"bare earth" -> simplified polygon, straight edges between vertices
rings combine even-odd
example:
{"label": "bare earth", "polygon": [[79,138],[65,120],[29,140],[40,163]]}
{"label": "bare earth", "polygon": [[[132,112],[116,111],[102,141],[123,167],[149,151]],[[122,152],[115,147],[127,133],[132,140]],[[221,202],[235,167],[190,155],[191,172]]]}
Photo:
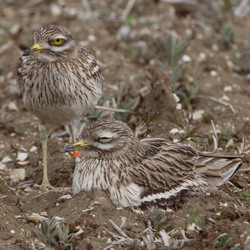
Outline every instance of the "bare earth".
{"label": "bare earth", "polygon": [[[134,211],[130,208],[118,209],[112,205],[104,192],[96,190],[80,194],[69,199],[58,199],[63,195],[70,194],[71,179],[74,168],[69,155],[60,153],[60,149],[71,141],[68,136],[51,138],[49,142],[49,178],[56,189],[46,190],[39,186],[42,177],[41,156],[41,144],[37,129],[38,119],[26,111],[18,95],[16,72],[19,57],[24,49],[32,46],[32,32],[45,24],[58,24],[66,26],[75,36],[76,40],[94,51],[103,69],[104,80],[104,95],[99,105],[135,110],[136,114],[114,114],[116,118],[125,121],[134,129],[143,121],[147,123],[149,135],[181,140],[200,150],[242,153],[250,143],[250,117],[249,113],[250,77],[250,46],[249,42],[250,14],[243,18],[233,15],[234,9],[223,5],[222,1],[198,1],[200,6],[171,5],[161,1],[137,0],[128,16],[123,22],[121,17],[128,1],[89,1],[91,11],[87,11],[80,1],[45,0],[47,1],[24,0],[16,1],[1,1],[0,17],[0,144],[0,249],[42,249],[46,247],[32,230],[40,227],[40,221],[31,216],[34,212],[47,218],[61,217],[71,233],[78,234],[70,242],[72,249],[199,249],[250,249],[250,173],[239,173],[218,191],[205,194],[191,199],[176,211]],[[187,49],[176,66],[170,67],[167,40],[170,36],[176,41],[187,42]],[[112,116],[110,112],[91,111],[85,122]],[[16,159],[20,152],[28,154],[26,159]],[[177,81],[169,81],[178,71],[180,76]],[[119,226],[122,232],[116,231],[112,222]],[[63,127],[53,132],[64,132]],[[179,101],[173,96],[172,91],[179,97]],[[196,127],[197,131],[189,132]]]}

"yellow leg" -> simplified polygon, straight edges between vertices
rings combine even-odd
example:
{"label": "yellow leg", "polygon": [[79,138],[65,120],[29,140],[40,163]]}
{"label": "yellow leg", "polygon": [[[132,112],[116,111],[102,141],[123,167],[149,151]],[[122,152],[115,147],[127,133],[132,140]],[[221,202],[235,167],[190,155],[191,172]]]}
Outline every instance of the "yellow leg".
{"label": "yellow leg", "polygon": [[40,126],[39,127],[42,143],[42,156],[43,172],[43,176],[42,185],[47,187],[51,187],[48,177],[48,173],[47,158],[47,151],[48,135],[47,130],[45,126],[42,125]]}
{"label": "yellow leg", "polygon": [[69,125],[70,130],[71,134],[72,142],[75,143],[76,143],[75,127],[74,125]]}

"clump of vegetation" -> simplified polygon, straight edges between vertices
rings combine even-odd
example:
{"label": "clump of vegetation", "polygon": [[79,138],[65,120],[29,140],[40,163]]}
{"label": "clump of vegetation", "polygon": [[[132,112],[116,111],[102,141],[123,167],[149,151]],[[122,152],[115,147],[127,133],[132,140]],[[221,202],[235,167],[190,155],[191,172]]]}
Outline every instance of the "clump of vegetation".
{"label": "clump of vegetation", "polygon": [[[179,79],[181,75],[181,71],[180,70],[181,66],[179,63],[185,53],[188,46],[187,42],[176,39],[175,38],[174,40],[172,36],[168,36],[160,40],[161,45],[161,53],[164,57],[160,60],[156,60],[156,64],[161,68],[165,70],[169,75],[170,73],[170,77],[173,83],[176,83]],[[167,61],[167,68],[165,65],[161,60]],[[163,50],[164,53],[162,53]]]}
{"label": "clump of vegetation", "polygon": [[242,52],[238,52],[233,55],[231,60],[234,65],[234,69],[237,73],[242,74],[249,74],[250,72],[250,53],[249,49],[243,49],[243,51]]}
{"label": "clump of vegetation", "polygon": [[200,126],[197,126],[191,129],[190,128],[189,126],[188,126],[184,134],[181,134],[180,141],[182,142],[186,140],[191,139],[192,141],[196,141],[198,137],[200,140],[200,138],[204,138],[204,137],[197,134],[198,130],[199,132]]}
{"label": "clump of vegetation", "polygon": [[209,107],[205,109],[204,112],[203,117],[202,115],[202,120],[204,123],[208,123],[210,124],[212,119],[213,121],[214,119],[214,109],[213,107]]}
{"label": "clump of vegetation", "polygon": [[235,40],[235,33],[229,22],[223,20],[219,20],[215,25],[215,28],[217,32],[219,35],[218,40],[222,43],[225,48],[230,48],[234,42]]}
{"label": "clump of vegetation", "polygon": [[155,236],[159,236],[159,232],[162,230],[166,230],[167,228],[167,224],[166,226],[167,219],[164,211],[162,210],[157,208],[153,208],[150,214],[150,216],[149,220],[151,221],[153,229]]}
{"label": "clump of vegetation", "polygon": [[195,105],[194,100],[200,89],[200,85],[197,83],[192,83],[187,82],[183,83],[176,83],[174,86],[174,91],[178,96],[180,99],[180,103],[181,103],[183,108],[187,109],[190,111],[192,111]]}
{"label": "clump of vegetation", "polygon": [[235,4],[231,1],[233,0],[223,0],[223,4],[222,8],[226,11],[232,12],[235,6]]}
{"label": "clump of vegetation", "polygon": [[226,233],[221,235],[220,235],[217,240],[217,244],[221,246],[225,246],[224,247],[228,245],[232,240],[231,236],[230,238]]}
{"label": "clump of vegetation", "polygon": [[196,213],[191,212],[189,215],[190,216],[190,220],[184,222],[185,226],[188,227],[190,225],[194,224],[199,225],[201,221],[200,216]]}
{"label": "clump of vegetation", "polygon": [[74,234],[69,233],[68,227],[65,226],[60,224],[57,220],[53,219],[50,219],[42,221],[41,225],[39,229],[34,229],[34,231],[41,241],[48,247],[50,247],[57,250],[64,250],[73,249],[72,242],[72,241]]}
{"label": "clump of vegetation", "polygon": [[249,190],[244,189],[240,192],[239,193],[240,195],[245,198],[250,198],[250,194]]}
{"label": "clump of vegetation", "polygon": [[218,146],[221,146],[226,144],[229,140],[233,138],[233,132],[228,130],[223,132],[219,134],[218,135]]}

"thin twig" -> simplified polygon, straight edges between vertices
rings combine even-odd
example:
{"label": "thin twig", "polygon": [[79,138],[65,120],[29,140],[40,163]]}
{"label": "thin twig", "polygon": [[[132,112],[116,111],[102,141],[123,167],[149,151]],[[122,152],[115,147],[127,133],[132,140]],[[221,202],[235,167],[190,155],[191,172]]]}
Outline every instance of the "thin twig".
{"label": "thin twig", "polygon": [[90,207],[81,211],[83,212],[81,213],[85,213],[91,211],[95,209],[95,207]]}
{"label": "thin twig", "polygon": [[236,111],[231,104],[224,101],[219,100],[213,97],[201,95],[197,95],[192,98],[197,98],[206,99],[210,100],[225,106],[229,108],[230,109],[232,113],[236,113]]}
{"label": "thin twig", "polygon": [[136,1],[137,0],[128,0],[128,2],[121,16],[121,20],[123,20],[127,17],[134,5]]}
{"label": "thin twig", "polygon": [[122,109],[108,107],[100,106],[95,106],[95,109],[106,111],[121,113],[123,113],[136,114],[136,112],[134,111]]}
{"label": "thin twig", "polygon": [[165,230],[161,230],[159,233],[161,237],[164,247],[165,246],[169,247],[170,245],[170,239],[169,235]]}
{"label": "thin twig", "polygon": [[234,10],[234,15],[241,18],[245,17],[250,11],[250,0],[242,0],[239,4]]}
{"label": "thin twig", "polygon": [[127,236],[126,233],[125,233],[121,230],[119,226],[118,226],[111,220],[109,220],[109,222],[113,227],[121,236],[130,240],[131,241],[133,240]]}
{"label": "thin twig", "polygon": [[218,137],[217,133],[213,120],[211,120],[211,122],[213,130],[213,135],[212,136],[214,144],[214,150],[212,151],[216,151],[218,147]]}

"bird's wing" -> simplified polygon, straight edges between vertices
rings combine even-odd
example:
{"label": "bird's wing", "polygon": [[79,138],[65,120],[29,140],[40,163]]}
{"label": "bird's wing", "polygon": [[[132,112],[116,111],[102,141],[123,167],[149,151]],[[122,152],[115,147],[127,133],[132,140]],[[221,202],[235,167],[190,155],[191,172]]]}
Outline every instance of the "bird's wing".
{"label": "bird's wing", "polygon": [[88,73],[87,74],[89,78],[100,79],[102,78],[101,71],[101,70],[94,56],[92,51],[86,48],[81,46],[80,48],[79,46],[79,51],[82,59],[85,59],[81,62],[83,62],[83,70]]}
{"label": "bird's wing", "polygon": [[179,195],[184,192],[187,191],[200,189],[200,191],[207,186],[207,182],[198,174],[196,174],[194,170],[199,156],[198,153],[189,146],[171,143],[161,139],[143,139],[141,142],[148,146],[148,154],[141,162],[136,164],[130,171],[131,181],[143,188],[142,199],[143,202],[152,202],[155,200],[168,200]]}
{"label": "bird's wing", "polygon": [[167,199],[178,195],[184,191],[204,191],[209,187],[214,188],[221,185],[231,178],[242,164],[242,159],[236,156],[219,155],[213,155],[206,153],[200,153],[193,149],[187,145],[174,143],[161,139],[148,138],[141,141],[141,142],[151,146],[149,146],[148,154],[142,162],[136,164],[130,171],[130,175],[133,180],[132,181],[138,185],[144,187],[144,192],[142,195],[142,200],[148,202],[152,201],[155,199]]}

